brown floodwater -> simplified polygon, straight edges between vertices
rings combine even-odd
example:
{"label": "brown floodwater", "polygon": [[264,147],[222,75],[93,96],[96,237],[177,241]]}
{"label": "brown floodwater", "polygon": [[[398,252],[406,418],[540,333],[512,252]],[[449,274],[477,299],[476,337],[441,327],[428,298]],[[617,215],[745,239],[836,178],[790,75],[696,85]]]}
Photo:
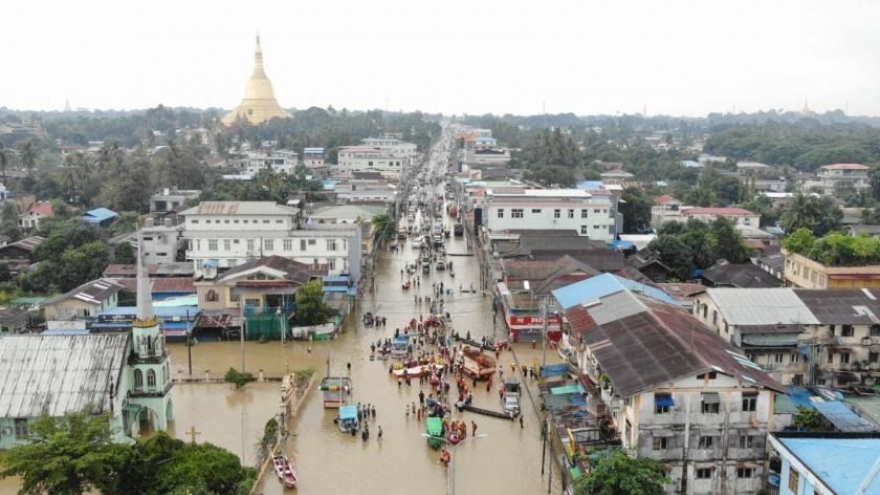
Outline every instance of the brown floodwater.
{"label": "brown floodwater", "polygon": [[[448,483],[454,482],[454,491],[460,494],[548,493],[548,473],[542,474],[542,445],[537,414],[527,394],[523,394],[524,428],[518,422],[454,411],[453,418],[476,422],[482,438],[470,438],[452,450],[455,461],[454,477],[439,462],[438,453],[426,445],[424,423],[405,416],[405,405],[418,402],[419,382],[399,388],[388,372],[388,361],[370,361],[370,344],[381,338],[389,338],[411,318],[429,314],[426,303],[419,307],[413,300],[413,294],[431,295],[431,281],[443,281],[446,287],[456,288],[455,295],[446,298],[444,310],[451,313],[453,327],[462,335],[469,331],[477,339],[484,335],[504,338],[503,322],[493,323],[490,297],[479,294],[459,294],[457,287],[479,286],[477,263],[474,257],[452,256],[455,279],[447,271],[421,275],[421,287],[402,291],[400,271],[418,255],[407,243],[399,253],[381,252],[373,292],[366,290],[338,339],[326,342],[287,341],[283,347],[279,342],[263,343],[249,342],[244,345],[245,370],[258,374],[259,370],[276,374],[285,370],[316,369],[318,379],[326,373],[328,358],[332,375],[346,374],[346,363],[351,363],[354,402],[375,404],[378,418],[370,421],[371,437],[366,441],[340,433],[333,421],[338,410],[323,408],[320,392],[313,389],[290,424],[291,433],[283,447],[296,465],[301,493],[329,494],[348,493],[387,495],[410,493],[425,495],[448,493]],[[279,412],[279,382],[250,383],[243,392],[223,383],[176,384],[174,390],[176,419],[170,433],[187,440],[190,428],[197,430],[196,442],[210,442],[230,450],[252,466],[256,461],[255,448],[266,422]],[[241,370],[242,348],[238,342],[201,342],[191,348],[193,376],[220,375],[231,366]],[[496,388],[487,393],[484,382],[474,390],[474,406],[501,410]],[[174,373],[188,375],[188,354],[186,346],[171,345]],[[524,344],[516,344],[515,351],[520,360],[530,364],[543,358],[540,345],[536,350]],[[257,493],[276,495],[285,491],[271,472],[263,480]],[[364,328],[360,316],[368,311],[387,317],[387,327]],[[466,254],[465,239],[447,239],[447,250],[454,254]],[[0,495],[15,493],[16,484],[14,480],[0,480]],[[505,351],[500,360],[507,374],[514,354]],[[558,470],[553,472],[552,493],[561,493]],[[547,353],[548,361],[557,362],[561,359],[552,351]],[[384,431],[383,440],[375,438],[379,425]],[[536,391],[536,383],[525,382]]]}

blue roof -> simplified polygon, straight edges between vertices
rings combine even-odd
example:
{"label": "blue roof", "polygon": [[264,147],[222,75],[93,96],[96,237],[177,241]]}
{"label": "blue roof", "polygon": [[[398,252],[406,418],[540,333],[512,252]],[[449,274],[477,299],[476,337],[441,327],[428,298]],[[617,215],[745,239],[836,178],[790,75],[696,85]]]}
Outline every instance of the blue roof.
{"label": "blue roof", "polygon": [[645,296],[664,302],[675,305],[679,304],[674,298],[661,290],[629,279],[606,273],[568,285],[552,291],[553,295],[564,310],[576,305],[595,301],[602,298],[625,290],[639,293]]}
{"label": "blue roof", "polygon": [[82,214],[83,220],[89,223],[99,223],[111,219],[118,217],[118,214],[115,212],[106,208],[97,208]]}
{"label": "blue roof", "polygon": [[339,418],[343,420],[352,419],[357,418],[357,407],[353,405],[345,405],[340,407],[339,412]]}
{"label": "blue roof", "polygon": [[[821,481],[838,494],[854,494],[880,455],[880,438],[783,438],[777,440],[782,444],[817,476]],[[880,493],[880,477],[876,477],[864,493]]]}
{"label": "blue roof", "polygon": [[326,179],[322,181],[322,188],[325,190],[334,190],[337,183],[337,181],[330,179]]}
{"label": "blue roof", "polygon": [[856,414],[840,401],[815,401],[813,404],[814,408],[820,413],[839,430],[843,432],[868,432],[873,431],[872,425],[866,420]]}
{"label": "blue roof", "polygon": [[342,275],[338,275],[336,276],[323,276],[322,278],[323,282],[346,282],[346,283],[350,280],[349,276]]}
{"label": "blue roof", "polygon": [[603,183],[600,181],[581,181],[576,184],[576,188],[580,190],[594,190],[603,188]]}
{"label": "blue roof", "polygon": [[[194,319],[200,313],[200,309],[189,306],[171,306],[167,307],[161,306],[154,306],[154,314],[160,319],[177,317],[184,318],[189,315],[190,319]],[[101,313],[101,315],[135,315],[137,307],[133,306],[123,306],[109,309]]]}
{"label": "blue roof", "polygon": [[635,247],[633,241],[621,240],[616,241],[609,242],[609,248],[613,250],[622,250],[631,249]]}
{"label": "blue roof", "polygon": [[64,335],[89,335],[90,331],[87,329],[48,329],[41,332],[41,335],[53,336]]}

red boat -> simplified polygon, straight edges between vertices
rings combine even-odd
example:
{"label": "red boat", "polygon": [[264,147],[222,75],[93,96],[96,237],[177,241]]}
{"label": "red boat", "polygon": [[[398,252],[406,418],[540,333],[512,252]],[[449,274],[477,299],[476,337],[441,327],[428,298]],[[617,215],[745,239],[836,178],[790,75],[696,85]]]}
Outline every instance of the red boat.
{"label": "red boat", "polygon": [[298,477],[289,459],[283,454],[280,454],[273,456],[274,472],[284,484],[286,488],[295,488],[298,481]]}
{"label": "red boat", "polygon": [[454,446],[461,442],[463,440],[458,434],[454,432],[450,432],[447,436],[446,439],[450,444]]}

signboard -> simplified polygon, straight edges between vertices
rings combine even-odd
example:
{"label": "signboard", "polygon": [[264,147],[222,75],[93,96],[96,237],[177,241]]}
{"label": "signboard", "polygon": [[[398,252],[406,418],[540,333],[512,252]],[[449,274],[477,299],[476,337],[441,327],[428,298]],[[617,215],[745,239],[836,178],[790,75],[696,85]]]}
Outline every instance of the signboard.
{"label": "signboard", "polygon": [[[519,326],[523,325],[530,326],[538,326],[543,325],[543,318],[534,316],[510,316],[507,323],[511,326]],[[547,324],[550,326],[555,325],[559,325],[560,321],[560,317],[557,315],[550,315],[547,319]]]}
{"label": "signboard", "polygon": [[78,330],[83,331],[87,329],[87,322],[83,320],[51,320],[47,322],[47,329],[55,331],[56,330]]}

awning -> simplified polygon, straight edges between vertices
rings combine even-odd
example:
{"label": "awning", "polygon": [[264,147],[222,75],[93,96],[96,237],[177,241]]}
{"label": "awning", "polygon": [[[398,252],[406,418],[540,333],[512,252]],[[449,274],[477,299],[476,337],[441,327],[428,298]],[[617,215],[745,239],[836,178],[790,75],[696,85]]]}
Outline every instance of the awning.
{"label": "awning", "polygon": [[718,393],[702,393],[702,402],[705,404],[720,404],[720,398]]}
{"label": "awning", "polygon": [[718,430],[700,430],[699,432],[700,436],[705,437],[717,437],[721,436],[721,432]]}
{"label": "awning", "polygon": [[653,437],[670,437],[674,436],[674,432],[671,430],[652,430],[651,433]]}
{"label": "awning", "polygon": [[670,407],[674,406],[674,400],[670,394],[655,394],[655,405],[662,407]]}
{"label": "awning", "polygon": [[570,394],[574,394],[579,393],[579,389],[577,384],[565,385],[567,386],[551,388],[551,392],[553,395]]}

